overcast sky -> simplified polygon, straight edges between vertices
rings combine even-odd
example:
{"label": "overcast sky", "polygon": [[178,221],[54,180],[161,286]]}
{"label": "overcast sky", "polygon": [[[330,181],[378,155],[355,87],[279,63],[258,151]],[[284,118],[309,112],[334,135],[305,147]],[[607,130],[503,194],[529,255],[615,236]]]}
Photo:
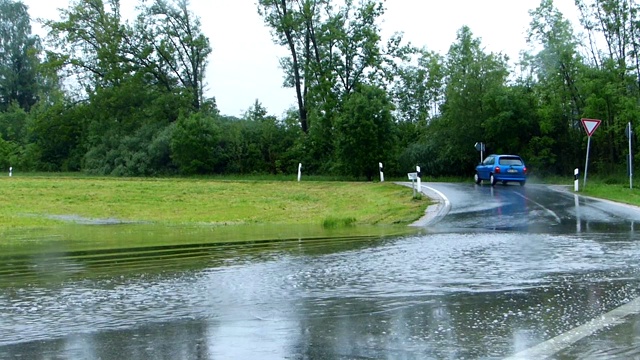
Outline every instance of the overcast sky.
{"label": "overcast sky", "polygon": [[[283,78],[278,59],[286,54],[286,49],[274,45],[269,31],[257,13],[255,0],[191,0],[191,9],[201,20],[204,34],[209,37],[212,49],[206,76],[206,95],[215,97],[221,114],[239,116],[258,99],[267,109],[270,114],[280,116],[287,109],[295,104],[295,91],[281,86]],[[445,54],[455,39],[457,31],[464,25],[469,26],[474,35],[480,38],[486,51],[503,52],[516,60],[520,51],[527,48],[525,33],[530,21],[528,11],[537,7],[541,0],[386,0],[386,12],[382,22],[383,36],[387,37],[394,32],[404,32],[404,39],[419,47],[423,47]],[[57,18],[57,8],[67,8],[68,0],[22,0],[28,7],[32,18]],[[566,17],[573,20],[577,17],[573,0],[554,0],[555,4]],[[136,0],[121,0],[124,13],[139,2]]]}

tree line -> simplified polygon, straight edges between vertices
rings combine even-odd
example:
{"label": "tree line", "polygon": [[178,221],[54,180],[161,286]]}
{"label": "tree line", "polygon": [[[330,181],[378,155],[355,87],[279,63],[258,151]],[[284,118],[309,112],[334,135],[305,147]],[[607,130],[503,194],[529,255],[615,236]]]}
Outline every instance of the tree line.
{"label": "tree line", "polygon": [[401,32],[383,40],[379,23],[385,11],[383,0],[259,0],[255,7],[272,33],[273,41],[288,51],[281,60],[284,82],[296,95],[296,105],[280,117],[270,115],[257,99],[240,118],[219,113],[214,98],[206,98],[204,79],[212,49],[201,29],[201,19],[189,9],[189,0],[140,1],[134,21],[124,21],[118,0],[71,0],[57,21],[41,20],[48,36],[41,38],[33,34],[29,9],[19,0],[0,0],[0,167],[36,171],[81,171],[93,174],[125,176],[148,176],[174,174],[293,174],[302,162],[306,173],[373,179],[382,161],[387,175],[400,176],[420,166],[425,175],[470,175],[479,158],[473,144],[484,141],[488,152],[520,154],[534,174],[570,175],[585,160],[586,136],[579,119],[600,118],[603,124],[593,136],[589,172],[613,173],[624,171],[628,149],[625,128],[630,121],[635,130],[640,109],[640,23],[637,18],[639,7],[634,0],[575,0],[581,18],[576,30],[550,0],[544,0],[531,12],[527,40],[534,46],[514,62],[502,53],[487,52],[469,27],[463,25],[446,55],[403,42]]}

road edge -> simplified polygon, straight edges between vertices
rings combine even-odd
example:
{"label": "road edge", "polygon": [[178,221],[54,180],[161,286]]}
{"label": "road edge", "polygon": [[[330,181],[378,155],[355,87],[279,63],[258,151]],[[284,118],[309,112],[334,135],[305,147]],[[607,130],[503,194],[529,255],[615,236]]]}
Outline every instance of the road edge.
{"label": "road edge", "polygon": [[[431,187],[422,184],[421,186],[420,193],[430,198],[434,203],[426,208],[424,216],[409,225],[415,227],[425,227],[438,222],[448,214],[451,208],[451,204],[448,198],[441,192]],[[409,187],[413,187],[413,184],[408,182],[396,182],[397,185]]]}

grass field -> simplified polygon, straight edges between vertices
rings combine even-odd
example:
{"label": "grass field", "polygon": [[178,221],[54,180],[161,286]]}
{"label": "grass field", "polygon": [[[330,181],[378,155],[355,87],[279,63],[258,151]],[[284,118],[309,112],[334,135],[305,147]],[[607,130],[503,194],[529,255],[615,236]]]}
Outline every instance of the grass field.
{"label": "grass field", "polygon": [[249,181],[214,179],[106,178],[56,175],[52,176],[33,176],[0,177],[0,231],[34,228],[53,227],[70,222],[120,222],[197,225],[260,224],[322,224],[326,226],[408,224],[422,216],[429,203],[427,199],[417,200],[412,198],[412,189],[387,182],[383,183],[321,181],[277,181],[261,180]]}
{"label": "grass field", "polygon": [[624,185],[618,184],[606,184],[594,182],[588,182],[586,188],[580,191],[579,194],[589,196],[605,199],[632,205],[640,206],[640,189],[635,188],[630,189],[628,184]]}

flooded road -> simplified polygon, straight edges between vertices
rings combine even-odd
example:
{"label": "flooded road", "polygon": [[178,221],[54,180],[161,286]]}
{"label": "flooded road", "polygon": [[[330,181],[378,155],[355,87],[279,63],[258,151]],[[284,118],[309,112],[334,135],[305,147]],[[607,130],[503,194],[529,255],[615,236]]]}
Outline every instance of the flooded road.
{"label": "flooded road", "polygon": [[[640,242],[635,230],[640,214],[634,209],[583,198],[541,186],[476,186],[468,184],[425,184],[448,197],[451,210],[439,222],[404,233],[370,229],[359,234],[330,233],[265,231],[252,242],[211,245],[201,230],[173,228],[156,246],[147,246],[144,238],[158,239],[154,230],[133,226],[81,227],[72,232],[75,241],[31,241],[19,248],[4,249],[0,257],[0,359],[121,359],[125,358],[192,359],[501,359],[549,340],[639,296]],[[609,333],[599,333],[576,344],[555,355],[562,359],[618,357],[640,352],[638,322],[632,318]],[[133,237],[128,247],[109,237]],[[636,332],[622,339],[615,332]],[[103,248],[91,246],[98,239]]]}

